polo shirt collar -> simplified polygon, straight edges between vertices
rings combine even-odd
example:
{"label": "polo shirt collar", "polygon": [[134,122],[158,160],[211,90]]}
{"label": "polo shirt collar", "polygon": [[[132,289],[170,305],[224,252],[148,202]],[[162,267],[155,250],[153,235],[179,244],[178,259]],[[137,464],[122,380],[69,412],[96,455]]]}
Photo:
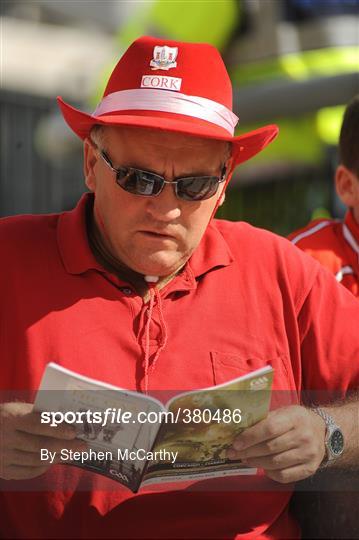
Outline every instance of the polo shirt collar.
{"label": "polo shirt collar", "polygon": [[93,269],[105,272],[104,268],[98,263],[90,248],[87,232],[86,217],[87,209],[93,195],[90,193],[85,193],[80,199],[76,207],[71,211],[60,214],[57,230],[57,241],[60,254],[64,265],[67,272],[71,274],[80,274],[85,272],[90,269]]}
{"label": "polo shirt collar", "polygon": [[[57,230],[57,242],[61,258],[67,272],[71,274],[80,274],[93,269],[103,272],[107,272],[97,261],[90,248],[87,232],[86,219],[87,208],[94,194],[87,193],[82,196],[74,210],[60,214]],[[186,281],[186,288],[195,288],[195,279],[216,268],[227,266],[233,262],[234,258],[226,241],[216,226],[216,220],[212,220],[209,225],[199,245],[190,258],[183,274]]]}
{"label": "polo shirt collar", "polygon": [[359,225],[354,218],[352,211],[349,210],[345,216],[344,225],[344,229],[343,233],[346,240],[359,257]]}
{"label": "polo shirt collar", "polygon": [[234,258],[226,241],[216,226],[217,220],[212,220],[208,226],[206,231],[199,245],[192,255],[189,261],[189,265],[194,276],[196,278],[216,268],[228,266],[233,262]]}

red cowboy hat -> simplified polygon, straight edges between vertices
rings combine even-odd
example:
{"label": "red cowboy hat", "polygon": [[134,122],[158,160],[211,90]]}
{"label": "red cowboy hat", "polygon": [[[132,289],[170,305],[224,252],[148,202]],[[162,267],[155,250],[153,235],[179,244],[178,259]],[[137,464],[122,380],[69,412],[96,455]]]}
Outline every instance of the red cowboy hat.
{"label": "red cowboy hat", "polygon": [[92,127],[97,124],[134,126],[183,133],[194,136],[231,142],[233,150],[232,154],[236,165],[252,157],[266,147],[278,134],[278,126],[270,125],[233,138],[234,128],[239,120],[232,111],[232,89],[231,82],[219,52],[211,45],[200,43],[187,43],[144,36],[136,40],[123,55],[112,72],[101,101],[92,115],[82,112],[67,104],[58,96],[58,102],[65,120],[73,131],[83,139],[88,136]]}

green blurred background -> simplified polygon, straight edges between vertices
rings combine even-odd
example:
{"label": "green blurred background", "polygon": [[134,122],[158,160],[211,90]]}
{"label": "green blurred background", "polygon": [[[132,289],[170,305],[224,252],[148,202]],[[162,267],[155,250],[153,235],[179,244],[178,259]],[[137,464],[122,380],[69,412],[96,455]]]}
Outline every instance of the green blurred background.
{"label": "green blurred background", "polygon": [[27,212],[51,212],[71,208],[84,190],[81,167],[81,144],[67,129],[56,108],[55,97],[60,94],[71,103],[91,112],[101,98],[105,83],[119,57],[133,40],[144,34],[181,40],[210,42],[220,49],[233,82],[234,110],[239,117],[238,134],[269,123],[277,123],[281,129],[278,139],[258,156],[238,168],[227,193],[226,202],[217,216],[235,220],[244,220],[284,235],[304,224],[314,216],[341,216],[344,212],[333,190],[333,176],[337,161],[337,141],[345,104],[359,91],[359,0],[172,0],[77,2],[43,0],[39,2],[12,0],[1,4],[2,41],[1,84],[0,96],[2,141],[0,193],[0,214],[5,215]]}

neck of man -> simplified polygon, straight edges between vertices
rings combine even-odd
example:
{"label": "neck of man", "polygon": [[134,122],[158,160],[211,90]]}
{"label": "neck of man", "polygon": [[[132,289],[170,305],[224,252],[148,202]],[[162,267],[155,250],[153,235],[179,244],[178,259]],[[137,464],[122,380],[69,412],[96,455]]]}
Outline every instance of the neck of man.
{"label": "neck of man", "polygon": [[[92,208],[87,212],[87,231],[90,247],[97,261],[108,271],[114,274],[120,279],[131,284],[141,296],[146,303],[149,299],[149,284],[144,280],[144,275],[137,272],[128,267],[112,254],[105,244],[99,229],[94,218]],[[167,276],[160,277],[158,282],[156,282],[156,288],[161,289],[177,275],[183,267],[183,266],[173,273]]]}

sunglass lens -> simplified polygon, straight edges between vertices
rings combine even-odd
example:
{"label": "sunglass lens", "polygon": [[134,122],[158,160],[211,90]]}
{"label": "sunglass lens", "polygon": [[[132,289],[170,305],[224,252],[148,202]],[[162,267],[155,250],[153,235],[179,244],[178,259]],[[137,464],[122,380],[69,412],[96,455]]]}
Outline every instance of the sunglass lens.
{"label": "sunglass lens", "polygon": [[182,179],[178,181],[177,188],[177,193],[180,198],[184,200],[193,201],[205,200],[213,196],[216,192],[218,188],[219,180],[217,177],[194,177],[192,178],[188,178]]}
{"label": "sunglass lens", "polygon": [[161,189],[162,185],[162,179],[151,173],[135,169],[128,169],[122,168],[117,175],[117,183],[124,189],[132,194],[144,196],[150,196],[157,195]]}

